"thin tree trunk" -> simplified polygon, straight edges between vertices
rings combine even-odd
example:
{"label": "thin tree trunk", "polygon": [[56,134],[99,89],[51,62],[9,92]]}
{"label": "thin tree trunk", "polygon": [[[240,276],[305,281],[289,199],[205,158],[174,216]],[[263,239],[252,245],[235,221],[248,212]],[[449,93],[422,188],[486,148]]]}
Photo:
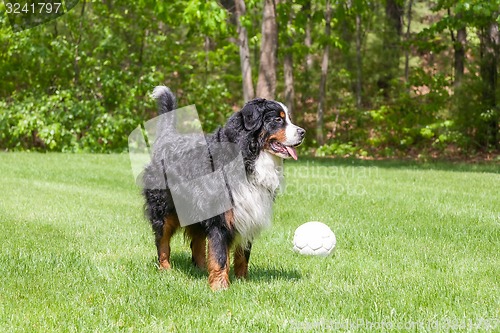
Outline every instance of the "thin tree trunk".
{"label": "thin tree trunk", "polygon": [[79,30],[79,36],[75,46],[74,63],[73,65],[75,74],[74,79],[75,84],[78,85],[80,75],[79,58],[80,60],[79,51],[79,46],[81,42],[83,33],[82,30],[83,20],[84,18],[86,1],[83,1],[80,15]]}
{"label": "thin tree trunk", "polygon": [[243,94],[245,102],[253,99],[255,95],[252,78],[252,73],[250,59],[250,52],[248,44],[248,34],[246,28],[241,24],[241,19],[246,13],[246,9],[245,0],[235,0],[236,14],[236,20],[238,36],[238,40],[240,59],[240,63],[242,75],[242,82]]}
{"label": "thin tree trunk", "polygon": [[311,71],[313,66],[313,56],[311,52],[312,47],[311,24],[311,0],[307,0],[302,7],[302,11],[306,17],[305,27],[305,31],[304,44],[307,49],[305,57],[304,70],[304,79],[299,88],[301,105],[303,106],[306,104],[306,100],[310,97],[311,94],[310,85],[307,83],[310,82]]}
{"label": "thin tree trunk", "polygon": [[455,72],[454,70],[455,75],[454,86],[458,87],[461,85],[464,74],[465,66],[465,53],[467,41],[467,36],[466,27],[464,26],[457,30],[457,39],[455,44],[454,42],[454,66]]}
{"label": "thin tree trunk", "polygon": [[259,97],[269,99],[274,99],[276,86],[276,62],[277,40],[277,27],[275,2],[272,0],[264,0],[264,4],[262,28],[262,36],[259,67],[259,72],[256,95]]}
{"label": "thin tree trunk", "polygon": [[144,51],[146,47],[146,41],[149,34],[149,30],[146,28],[145,27],[144,32],[142,38],[139,54],[139,56],[138,63],[141,69],[142,69],[144,53]]}
{"label": "thin tree trunk", "polygon": [[293,60],[292,53],[288,52],[285,56],[284,61],[284,70],[285,92],[285,104],[288,108],[290,114],[293,114],[294,110],[295,93],[294,88],[293,65]]}
{"label": "thin tree trunk", "polygon": [[409,79],[409,68],[410,48],[409,44],[410,38],[411,28],[412,14],[412,10],[413,0],[409,0],[407,15],[407,26],[405,39],[407,43],[407,45],[405,51],[405,82],[408,83]]}
{"label": "thin tree trunk", "polygon": [[389,93],[388,89],[391,85],[391,82],[397,75],[399,67],[400,49],[400,45],[402,30],[402,21],[401,19],[403,10],[398,0],[386,0],[385,13],[385,30],[383,34],[383,48],[382,56],[383,72],[381,77],[378,81],[378,87],[384,91],[385,97],[389,97]]}
{"label": "thin tree trunk", "polygon": [[498,27],[494,23],[489,26],[482,29],[481,44],[481,76],[484,82],[483,97],[484,101],[489,105],[494,106],[496,101],[495,91],[497,80],[496,51],[495,53],[496,43],[496,35],[498,35]]}
{"label": "thin tree trunk", "polygon": [[313,63],[313,57],[311,52],[310,51],[312,46],[311,27],[311,1],[307,1],[302,9],[306,12],[307,18],[305,30],[305,36],[304,43],[308,50],[305,57],[306,61],[306,71],[310,71],[312,69]]}
{"label": "thin tree trunk", "polygon": [[[293,55],[292,50],[293,44],[293,40],[291,36],[287,36],[287,47],[284,58],[284,70],[285,92],[285,104],[288,108],[290,115],[292,115],[294,110],[295,93],[294,88],[293,65]],[[287,24],[291,25],[293,21],[293,10],[291,9],[288,16],[288,20]]]}
{"label": "thin tree trunk", "polygon": [[351,50],[352,45],[356,46],[357,40],[356,29],[356,25],[354,25],[354,31],[352,28],[352,18],[350,14],[353,9],[352,2],[351,0],[347,0],[342,5],[346,14],[342,15],[340,19],[339,25],[340,29],[340,36],[344,43],[344,47],[342,49],[343,59],[347,70],[352,76],[350,86],[353,95],[357,98],[357,73],[356,62],[357,60],[356,55],[353,57]]}
{"label": "thin tree trunk", "polygon": [[[465,53],[467,38],[466,27],[467,26],[463,25],[457,29],[457,33],[455,38],[454,30],[450,29],[450,33],[454,51],[454,84],[455,92],[457,92],[457,88],[459,88],[461,84],[464,73],[465,65],[464,67],[465,59]],[[456,18],[459,21],[461,21],[461,15],[457,13]],[[451,11],[448,7],[448,17],[452,18],[451,17]]]}
{"label": "thin tree trunk", "polygon": [[204,40],[205,61],[205,71],[204,75],[205,77],[205,81],[207,81],[209,73],[209,61],[210,43],[210,39],[208,35],[205,35]]}
{"label": "thin tree trunk", "polygon": [[361,20],[361,16],[358,12],[356,15],[356,105],[358,109],[361,107],[362,101],[362,62],[361,47],[362,41]]}
{"label": "thin tree trunk", "polygon": [[388,29],[391,33],[396,33],[398,37],[402,35],[402,17],[403,9],[399,0],[386,0],[386,9],[385,7],[386,14],[386,18]]}
{"label": "thin tree trunk", "polygon": [[330,45],[329,40],[331,32],[331,7],[330,0],[326,0],[325,27],[325,37],[327,41],[324,49],[321,66],[321,74],[320,87],[318,107],[317,113],[316,134],[316,138],[319,145],[322,145],[324,142],[324,130],[323,132],[324,122],[325,96],[326,92],[326,82],[328,70],[329,54]]}
{"label": "thin tree trunk", "polygon": [[[497,105],[496,96],[496,91],[498,79],[497,64],[499,42],[499,30],[497,22],[491,22],[488,26],[481,29],[480,34],[480,44],[481,58],[480,71],[483,84],[483,90],[482,97],[484,105],[484,113],[491,113],[491,110],[495,110]],[[492,113],[486,121],[486,127],[484,133],[482,133],[478,141],[487,149],[490,145],[498,148],[500,146],[499,141],[498,129],[499,123],[499,116]]]}

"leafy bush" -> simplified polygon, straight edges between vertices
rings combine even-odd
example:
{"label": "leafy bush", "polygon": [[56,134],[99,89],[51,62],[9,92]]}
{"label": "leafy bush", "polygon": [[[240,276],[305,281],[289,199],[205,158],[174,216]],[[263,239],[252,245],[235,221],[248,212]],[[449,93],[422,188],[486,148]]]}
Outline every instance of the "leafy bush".
{"label": "leafy bush", "polygon": [[410,91],[406,90],[400,91],[399,95],[390,105],[382,105],[368,112],[373,124],[373,129],[368,142],[375,147],[391,147],[397,149],[405,149],[411,146],[423,148],[432,146],[438,139],[442,142],[448,142],[452,137],[450,133],[453,122],[449,120],[450,115],[446,108],[447,104],[450,99],[449,90],[449,83],[444,75],[439,74],[431,75],[421,70],[416,70],[411,78]]}
{"label": "leafy bush", "polygon": [[353,146],[352,142],[345,143],[339,142],[334,142],[332,143],[323,145],[319,147],[316,151],[315,155],[318,157],[332,156],[347,157],[353,157],[351,156],[360,157],[364,157],[368,156],[367,151],[357,147]]}
{"label": "leafy bush", "polygon": [[120,111],[109,112],[104,106],[102,100],[93,99],[83,94],[78,94],[69,90],[57,90],[54,95],[36,95],[16,96],[8,102],[0,101],[0,146],[7,147],[13,150],[71,151],[108,152],[120,152],[126,149],[128,135],[140,120],[139,114],[135,114],[128,109],[125,102]]}

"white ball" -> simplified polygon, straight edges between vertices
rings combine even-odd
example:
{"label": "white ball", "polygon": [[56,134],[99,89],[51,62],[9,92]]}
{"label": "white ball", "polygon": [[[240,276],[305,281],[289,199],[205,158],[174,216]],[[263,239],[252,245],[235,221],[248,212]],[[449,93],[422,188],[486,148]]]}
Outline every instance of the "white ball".
{"label": "white ball", "polygon": [[314,221],[305,223],[298,227],[295,232],[293,242],[295,251],[301,254],[308,255],[328,256],[334,250],[336,243],[336,237],[330,228],[324,223]]}

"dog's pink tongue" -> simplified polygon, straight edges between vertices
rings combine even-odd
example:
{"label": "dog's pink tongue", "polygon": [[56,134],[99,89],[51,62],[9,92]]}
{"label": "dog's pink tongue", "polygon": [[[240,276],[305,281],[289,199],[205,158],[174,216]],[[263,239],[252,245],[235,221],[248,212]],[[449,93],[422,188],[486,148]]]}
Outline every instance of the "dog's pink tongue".
{"label": "dog's pink tongue", "polygon": [[297,160],[297,155],[296,151],[294,147],[285,146],[285,147],[290,155],[294,160]]}

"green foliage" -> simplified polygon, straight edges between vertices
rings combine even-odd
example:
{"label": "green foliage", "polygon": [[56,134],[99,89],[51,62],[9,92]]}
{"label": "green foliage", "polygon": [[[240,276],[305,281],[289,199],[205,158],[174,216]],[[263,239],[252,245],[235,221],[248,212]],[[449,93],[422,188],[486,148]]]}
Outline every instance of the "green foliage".
{"label": "green foliage", "polygon": [[[454,124],[453,128],[460,134],[458,143],[468,151],[472,151],[475,147],[480,146],[492,135],[491,130],[489,125],[491,120],[500,119],[500,112],[497,106],[495,109],[488,105],[483,98],[484,84],[479,78],[475,77],[470,79],[459,87],[453,97],[451,108]],[[487,148],[492,149],[492,147]]]}
{"label": "green foliage", "polygon": [[[458,145],[467,151],[479,148],[486,152],[500,148],[500,130],[498,125],[500,117],[497,98],[492,96],[498,95],[498,86],[495,80],[487,79],[492,71],[497,72],[492,74],[495,78],[498,74],[497,63],[499,45],[488,44],[487,39],[499,39],[494,36],[484,37],[498,20],[500,13],[499,8],[500,4],[498,0],[485,2],[472,0],[445,1],[440,0],[434,8],[435,12],[447,10],[448,15],[444,16],[418,34],[419,39],[440,39],[440,48],[433,48],[420,42],[419,47],[426,48],[438,53],[443,53],[452,46],[457,46],[444,39],[443,35],[453,34],[456,29],[465,28],[467,33],[467,44],[464,49],[472,56],[465,60],[479,59],[465,64],[468,71],[457,85],[453,86],[454,94],[448,103],[441,103],[451,111],[448,115],[453,124],[454,135],[448,136],[449,142]],[[489,67],[485,66],[488,62],[485,50],[491,50],[496,49],[493,62]],[[473,35],[477,33],[479,41],[475,40]]]}
{"label": "green foliage", "polygon": [[[236,47],[228,42],[215,41],[211,38],[226,38],[226,12],[214,2],[186,1],[181,12],[169,11],[180,4],[155,4],[143,1],[136,3],[116,3],[112,5],[96,2],[86,3],[82,16],[82,4],[57,20],[41,26],[15,34],[9,28],[5,19],[1,17],[0,44],[0,72],[3,80],[0,86],[0,148],[12,150],[117,152],[127,150],[127,135],[140,123],[156,116],[156,107],[149,94],[156,85],[163,84],[171,86],[177,94],[181,105],[196,104],[206,130],[213,130],[232,110],[232,101],[240,96],[228,87],[239,70],[231,65],[237,57]],[[154,17],[163,17],[171,25],[165,26]],[[209,48],[204,47],[208,39]]]}
{"label": "green foliage", "polygon": [[353,142],[346,142],[348,143],[340,142],[335,142],[323,145],[318,148],[315,153],[315,156],[320,157],[330,156],[343,157],[364,157],[368,156],[368,152],[364,150],[357,147],[353,146]]}
{"label": "green foliage", "polygon": [[449,97],[449,83],[444,75],[437,74],[430,75],[421,70],[416,70],[409,81],[413,91],[402,90],[396,100],[390,105],[382,105],[376,109],[368,111],[373,123],[373,130],[369,141],[375,148],[390,146],[401,149],[406,149],[412,146],[423,147],[432,145],[441,138],[441,141],[449,137],[449,132],[452,122],[446,119],[448,115],[445,107]]}
{"label": "green foliage", "polygon": [[202,32],[209,35],[216,33],[224,33],[227,29],[226,22],[227,18],[227,14],[225,10],[219,6],[219,4],[215,1],[188,0],[190,1],[185,1],[185,8],[183,14],[184,21],[188,24],[194,26],[201,25]]}
{"label": "green foliage", "polygon": [[[277,100],[284,100],[283,63],[285,54],[292,54],[295,91],[294,120],[308,130],[308,139],[302,150],[323,155],[399,155],[409,151],[432,149],[441,152],[453,146],[464,152],[498,152],[500,108],[485,94],[500,96],[498,88],[486,85],[481,37],[492,23],[500,20],[499,1],[455,0],[438,0],[431,4],[414,0],[412,27],[407,35],[388,34],[385,3],[360,0],[333,3],[331,39],[325,39],[325,3],[320,1],[288,0],[277,4],[279,34],[277,49]],[[241,76],[233,3],[225,1],[180,0],[164,2],[141,0],[136,2],[86,2],[83,12],[83,2],[58,19],[29,30],[13,33],[4,14],[0,18],[0,149],[17,150],[109,152],[126,150],[128,132],[142,122],[156,116],[155,104],[148,95],[157,84],[169,85],[178,96],[179,105],[196,104],[205,130],[210,132],[242,105]],[[246,0],[247,14],[240,19],[248,32],[254,83],[258,74],[263,2],[259,0]],[[325,45],[330,45],[330,63],[326,86],[326,106],[324,114],[327,144],[319,148],[313,139],[319,91],[321,59]],[[467,27],[466,70],[460,86],[453,86],[453,35],[462,27]],[[403,59],[408,50],[409,78],[402,75]],[[307,31],[311,37],[311,47],[304,44]],[[361,86],[361,99],[357,95],[358,79]],[[306,56],[312,61],[312,66],[305,65]],[[397,1],[400,6],[409,2]],[[406,25],[406,14],[401,17]]]}
{"label": "green foliage", "polygon": [[[134,124],[141,120],[130,110],[122,110],[116,113],[111,113],[104,107],[103,102],[82,94],[75,96],[75,91],[65,90],[61,91],[57,90],[55,94],[38,96],[33,95],[23,96],[18,99],[13,99],[10,103],[0,102],[0,144],[13,150],[30,150],[59,151],[122,152],[126,147],[128,134],[135,128]],[[126,106],[127,102],[121,105]],[[131,101],[127,101],[129,105]]]}

